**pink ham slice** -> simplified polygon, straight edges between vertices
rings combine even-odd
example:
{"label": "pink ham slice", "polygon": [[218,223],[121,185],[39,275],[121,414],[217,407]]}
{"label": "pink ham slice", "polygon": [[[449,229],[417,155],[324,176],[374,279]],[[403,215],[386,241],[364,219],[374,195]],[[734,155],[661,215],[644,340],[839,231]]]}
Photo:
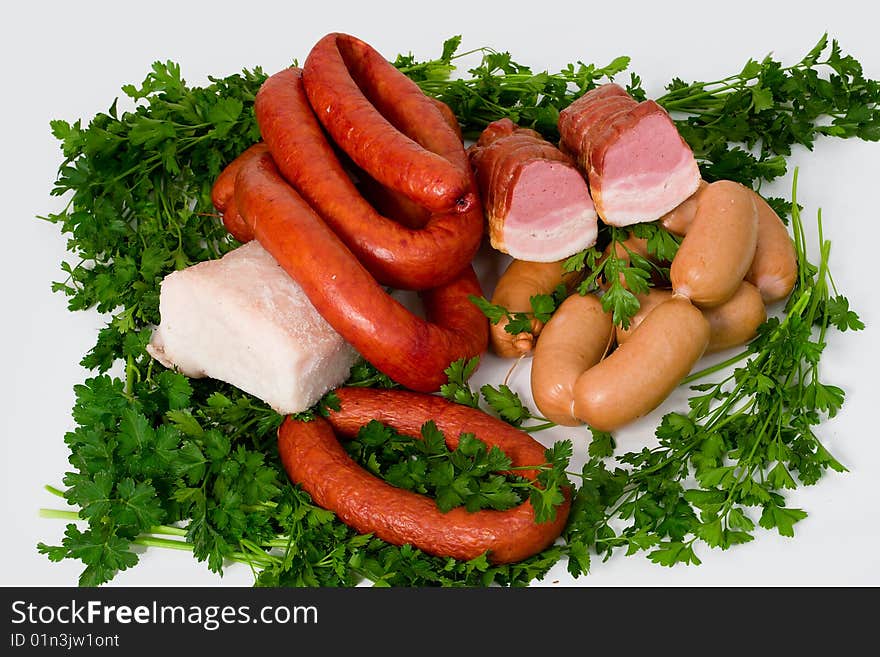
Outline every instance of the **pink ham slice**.
{"label": "pink ham slice", "polygon": [[691,149],[681,137],[666,111],[653,101],[635,102],[619,85],[609,84],[590,91],[561,112],[558,125],[562,147],[571,155],[586,174],[596,211],[606,224],[622,226],[657,220],[692,195],[700,183],[700,172]]}
{"label": "pink ham slice", "polygon": [[477,142],[468,151],[487,216],[490,242],[493,247],[518,259],[534,262],[553,262],[569,256],[595,244],[597,233],[597,215],[584,177],[570,158],[533,130],[518,127],[507,118],[488,125]]}

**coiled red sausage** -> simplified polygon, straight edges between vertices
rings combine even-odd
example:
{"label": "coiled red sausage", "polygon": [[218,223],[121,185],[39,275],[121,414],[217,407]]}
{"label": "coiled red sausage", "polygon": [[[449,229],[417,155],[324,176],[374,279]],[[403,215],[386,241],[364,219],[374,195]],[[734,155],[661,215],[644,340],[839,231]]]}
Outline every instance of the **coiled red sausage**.
{"label": "coiled red sausage", "polygon": [[[342,521],[363,533],[372,533],[390,543],[398,545],[410,544],[430,554],[466,560],[475,558],[486,552],[493,563],[508,563],[522,560],[548,547],[560,535],[569,514],[570,502],[568,498],[556,508],[555,519],[537,524],[530,501],[505,511],[485,510],[470,512],[460,506],[443,514],[430,498],[385,483],[357,465],[339,443],[336,436],[353,437],[360,427],[372,420],[378,420],[404,434],[419,438],[421,426],[431,419],[444,434],[449,449],[455,449],[461,432],[472,432],[489,447],[496,445],[508,455],[514,467],[540,465],[546,462],[543,446],[527,434],[479,410],[450,402],[440,397],[403,391],[354,388],[340,388],[336,392],[340,402],[338,411],[331,411],[328,418],[304,422],[288,418],[279,429],[278,443],[281,460],[290,478],[305,489],[319,506],[334,511]],[[516,471],[531,480],[538,474],[536,470]]]}
{"label": "coiled red sausage", "polygon": [[237,240],[241,242],[246,242],[253,239],[253,235],[240,215],[235,204],[234,195],[234,189],[235,179],[243,164],[253,158],[267,152],[266,143],[260,142],[251,146],[239,155],[223,169],[213,184],[211,191],[212,204],[221,214],[224,225],[228,232]]}
{"label": "coiled red sausage", "polygon": [[303,67],[303,81],[311,106],[333,140],[360,167],[381,183],[434,212],[465,211],[476,201],[460,140],[444,119],[439,108],[408,78],[365,42],[348,34],[331,33],[319,40],[309,53]]}
{"label": "coiled red sausage", "polygon": [[[469,264],[477,251],[482,237],[484,220],[481,205],[476,197],[465,211],[434,212],[420,229],[409,228],[380,214],[360,193],[340,162],[309,103],[301,70],[292,67],[276,73],[263,83],[255,99],[255,112],[261,132],[281,173],[309,203],[380,283],[399,289],[423,289],[440,285],[450,280]],[[427,107],[437,120],[426,118],[421,130],[425,134],[445,136],[445,155],[456,160],[455,166],[445,158],[433,154],[432,165],[440,170],[468,166],[462,143],[435,103],[417,89]],[[409,162],[399,160],[393,149],[395,128],[389,126],[381,141],[371,142],[370,152],[387,166],[414,178],[424,174]],[[342,121],[341,115],[353,114],[345,119],[357,126],[375,120],[368,114],[339,101],[324,121]],[[380,185],[387,184],[377,176],[377,170],[351,158]],[[472,191],[476,188],[470,170],[461,174]]]}

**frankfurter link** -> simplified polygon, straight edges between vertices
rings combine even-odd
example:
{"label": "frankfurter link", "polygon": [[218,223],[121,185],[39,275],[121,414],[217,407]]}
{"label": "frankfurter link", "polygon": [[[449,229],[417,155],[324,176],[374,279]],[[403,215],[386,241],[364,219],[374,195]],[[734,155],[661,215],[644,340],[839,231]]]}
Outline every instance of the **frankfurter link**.
{"label": "frankfurter link", "polygon": [[756,251],[750,268],[744,278],[758,288],[765,303],[770,303],[787,298],[794,287],[797,278],[798,268],[795,247],[786,227],[778,215],[760,195],[755,194],[758,216],[758,234]]}
{"label": "frankfurter link", "polygon": [[[743,281],[733,296],[723,304],[702,311],[710,327],[710,338],[706,354],[745,344],[756,336],[758,327],[766,320],[766,310],[759,291],[750,283]],[[631,318],[629,328],[625,329],[621,326],[616,327],[616,340],[619,345],[627,342],[647,315],[656,307],[674,296],[670,290],[651,288],[647,294],[637,295],[640,305],[638,312]]]}
{"label": "frankfurter link", "polygon": [[733,296],[751,265],[756,249],[758,233],[757,210],[753,191],[737,183],[722,180],[710,184],[700,193],[694,219],[671,264],[670,275],[673,291],[703,308],[719,305]]}
{"label": "frankfurter link", "polygon": [[705,353],[710,353],[745,344],[756,336],[758,327],[766,320],[766,309],[761,294],[757,288],[747,281],[743,281],[730,299],[721,305],[704,310],[703,313],[710,325],[710,339]]}
{"label": "frankfurter link", "polygon": [[[662,262],[649,253],[647,239],[638,237],[630,232],[626,239],[621,242],[615,241],[608,244],[603,252],[603,261],[609,257],[612,251],[612,245],[617,260],[622,260],[624,268],[631,266],[633,254],[651,262],[655,267],[651,268],[651,280],[653,285],[658,286],[669,285],[660,270],[660,267],[669,267],[669,262]],[[610,287],[611,281],[605,279],[605,275],[599,279],[599,287],[605,291]],[[630,289],[623,272],[619,272],[618,280],[625,289]]]}
{"label": "frankfurter link", "polygon": [[[778,215],[760,194],[753,192],[753,197],[756,205],[758,222],[756,250],[750,268],[744,278],[757,287],[760,291],[765,303],[770,303],[787,298],[793,289],[797,276],[797,258],[793,242],[785,225]],[[707,185],[704,181],[695,194],[660,220],[664,228],[673,233],[680,236],[686,235],[695,215],[700,194]]]}
{"label": "frankfurter link", "polygon": [[[309,104],[304,86],[302,70],[290,68],[270,76],[260,88],[255,101],[255,112],[261,132],[281,173],[322,217],[379,283],[399,289],[424,289],[447,283],[471,262],[479,247],[483,232],[484,217],[479,199],[473,200],[465,211],[434,212],[425,218],[423,226],[405,225],[382,215],[363,197],[341,163]],[[446,154],[464,168],[462,173],[471,189],[475,189],[462,144],[436,104],[423,95],[434,121],[428,116],[420,129],[424,134],[442,133]],[[389,167],[414,177],[421,175],[415,160],[395,160],[393,154],[383,154]],[[376,170],[355,162],[371,179],[374,188],[386,184],[376,177]],[[442,169],[456,166],[436,155],[434,165]],[[349,119],[354,122],[370,122],[372,115],[361,113]],[[333,117],[352,109],[346,103],[333,108]],[[383,195],[387,198],[393,191],[390,187]]]}
{"label": "frankfurter link", "polygon": [[[351,438],[372,419],[390,426],[399,432],[419,439],[421,426],[432,419],[445,436],[448,447],[455,450],[461,432],[473,433],[489,447],[497,446],[505,452],[515,467],[537,466],[546,462],[543,446],[527,434],[479,410],[450,402],[438,396],[391,390],[341,388],[336,391],[340,410],[331,411],[327,420],[319,418],[307,423],[287,418],[278,431],[279,456],[291,480],[305,489],[317,504],[334,512],[341,520],[361,533],[371,533],[394,545],[409,544],[432,555],[467,560],[486,554],[492,563],[510,563],[522,560],[548,547],[561,534],[570,510],[569,497],[557,507],[554,519],[538,524],[530,501],[505,511],[485,510],[470,512],[459,506],[443,514],[432,499],[385,483],[357,465],[347,454],[337,438]],[[516,472],[532,481],[537,475],[537,471],[528,469]]]}
{"label": "frankfurter link", "polygon": [[[534,314],[530,299],[534,296],[551,294],[562,283],[570,293],[580,280],[582,275],[578,272],[565,272],[562,267],[563,261],[544,263],[512,260],[499,279],[492,296],[491,303],[504,307],[510,314],[521,313]],[[503,317],[497,324],[489,324],[490,347],[496,355],[506,358],[512,358],[531,354],[535,341],[542,331],[544,323],[533,317],[531,321],[531,332],[511,333],[506,330],[508,319]]]}
{"label": "frankfurter link", "polygon": [[322,219],[280,175],[269,153],[265,153],[243,164],[235,182],[235,203],[254,236],[292,278],[298,282],[314,306],[327,322],[363,356],[381,371],[405,387],[425,392],[436,391],[447,379],[444,371],[453,360],[480,355],[488,346],[488,330],[485,316],[469,299],[469,295],[482,296],[482,291],[472,267],[467,266],[449,283],[420,293],[425,308],[426,320],[414,315],[396,300],[390,297]]}
{"label": "frankfurter link", "polygon": [[444,119],[442,112],[414,83],[365,42],[347,34],[331,33],[319,40],[307,56],[303,69],[303,81],[311,106],[334,142],[377,181],[434,212],[467,211],[476,200],[460,138]]}
{"label": "frankfurter link", "polygon": [[688,373],[705,351],[710,337],[709,325],[703,314],[686,299],[675,296],[654,308],[644,319],[625,344],[618,346],[612,354],[579,376],[574,387],[574,415],[594,429],[605,431],[613,431],[649,413],[662,403]]}
{"label": "frankfurter link", "polygon": [[616,341],[618,345],[625,343],[632,335],[647,315],[656,307],[662,303],[672,298],[673,294],[671,290],[653,287],[646,293],[635,295],[639,302],[639,310],[630,319],[629,326],[625,329],[622,324],[615,327],[615,333]]}
{"label": "frankfurter link", "polygon": [[573,294],[562,303],[546,325],[536,345],[531,370],[531,389],[534,402],[544,417],[560,425],[573,426],[583,423],[575,413],[574,390],[578,378],[601,360],[612,346],[614,330],[611,314],[604,311],[600,300],[593,294]]}

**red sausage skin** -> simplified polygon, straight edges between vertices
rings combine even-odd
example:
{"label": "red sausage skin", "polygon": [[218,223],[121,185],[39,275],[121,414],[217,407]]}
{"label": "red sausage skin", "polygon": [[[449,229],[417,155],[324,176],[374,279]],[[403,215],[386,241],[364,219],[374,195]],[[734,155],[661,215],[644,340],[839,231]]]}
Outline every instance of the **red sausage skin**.
{"label": "red sausage skin", "polygon": [[348,34],[331,33],[319,40],[311,50],[303,66],[303,81],[312,107],[334,142],[347,153],[355,163],[383,185],[404,195],[433,212],[467,211],[476,198],[468,180],[468,167],[458,135],[445,121],[442,112],[420,88],[365,42]]}
{"label": "red sausage skin", "polygon": [[[363,533],[372,533],[390,543],[398,545],[410,544],[430,554],[465,560],[473,559],[488,551],[488,557],[492,563],[509,563],[522,560],[548,547],[561,533],[570,511],[570,499],[557,507],[555,519],[537,524],[529,501],[506,511],[482,510],[471,513],[460,507],[443,514],[431,498],[391,486],[362,469],[348,456],[336,437],[351,437],[372,418],[386,423],[400,432],[418,438],[422,423],[433,419],[444,434],[450,448],[454,450],[460,432],[472,432],[489,446],[497,445],[508,454],[515,466],[539,465],[545,462],[543,447],[527,434],[478,410],[452,403],[436,396],[393,390],[342,388],[336,391],[340,399],[340,411],[332,411],[329,418],[303,422],[288,418],[279,429],[278,445],[282,463],[294,483],[301,484],[319,505],[334,511],[342,521]],[[533,479],[536,471],[526,470],[521,473]]]}
{"label": "red sausage skin", "polygon": [[253,145],[244,151],[225,167],[213,184],[211,191],[212,204],[221,214],[224,225],[228,232],[237,240],[244,243],[253,239],[252,233],[245,223],[236,206],[234,196],[235,178],[245,163],[267,151],[266,143],[260,142]]}

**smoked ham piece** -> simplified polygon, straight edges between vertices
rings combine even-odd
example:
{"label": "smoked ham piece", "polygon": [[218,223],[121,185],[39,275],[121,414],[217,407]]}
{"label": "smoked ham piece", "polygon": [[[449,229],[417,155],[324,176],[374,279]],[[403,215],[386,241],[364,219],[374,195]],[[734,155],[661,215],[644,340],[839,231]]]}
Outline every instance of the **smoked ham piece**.
{"label": "smoked ham piece", "polygon": [[606,224],[623,226],[656,220],[679,205],[695,192],[701,180],[698,166],[690,148],[680,135],[667,112],[653,101],[636,102],[620,85],[610,83],[589,91],[560,112],[558,124],[561,149],[572,157],[586,174],[596,211]]}
{"label": "smoked ham piece", "polygon": [[468,152],[488,220],[488,233],[492,247],[517,259],[533,262],[552,262],[565,258],[593,245],[597,236],[597,215],[585,180],[573,161],[534,130],[520,127],[508,119],[501,119],[488,125]]}

